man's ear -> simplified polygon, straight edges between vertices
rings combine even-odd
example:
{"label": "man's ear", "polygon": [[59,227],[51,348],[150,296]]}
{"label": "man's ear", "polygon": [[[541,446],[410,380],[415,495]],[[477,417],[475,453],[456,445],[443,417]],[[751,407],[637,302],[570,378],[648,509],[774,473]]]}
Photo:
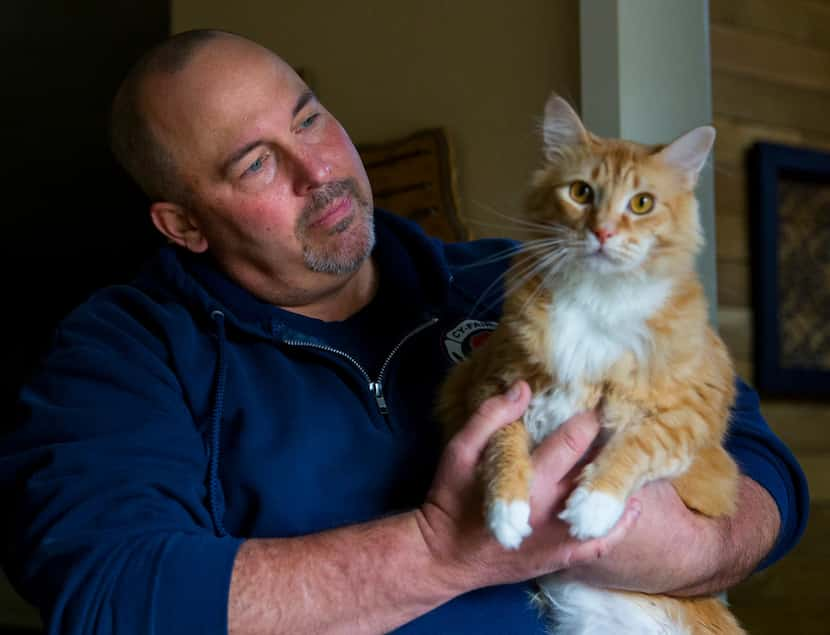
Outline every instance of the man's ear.
{"label": "man's ear", "polygon": [[157,229],[172,242],[181,246],[195,253],[201,253],[207,250],[209,243],[190,213],[182,206],[168,202],[156,202],[151,205],[150,214],[153,222]]}

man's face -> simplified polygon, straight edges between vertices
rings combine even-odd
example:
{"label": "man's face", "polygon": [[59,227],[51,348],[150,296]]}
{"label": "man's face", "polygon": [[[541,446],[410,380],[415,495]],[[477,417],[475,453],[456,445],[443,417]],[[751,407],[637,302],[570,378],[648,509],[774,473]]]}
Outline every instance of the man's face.
{"label": "man's face", "polygon": [[356,150],[339,122],[326,110],[287,64],[266,50],[242,39],[219,38],[198,50],[185,68],[175,75],[154,78],[148,82],[145,103],[152,129],[172,154],[180,177],[190,194],[188,201],[182,202],[204,240],[187,246],[197,252],[207,249],[233,278],[265,299],[285,303],[291,301],[270,296],[269,288],[302,290],[319,273],[345,275],[358,270],[373,247],[372,198],[367,176]]}

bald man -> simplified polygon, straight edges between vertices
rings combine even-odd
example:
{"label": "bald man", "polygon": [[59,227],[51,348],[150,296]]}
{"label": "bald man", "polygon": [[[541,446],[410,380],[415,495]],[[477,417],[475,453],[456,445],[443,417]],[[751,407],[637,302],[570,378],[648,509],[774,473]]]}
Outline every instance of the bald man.
{"label": "bald man", "polygon": [[128,74],[113,103],[112,133],[114,153],[151,198],[150,218],[169,242],[134,283],[101,291],[65,320],[38,376],[21,394],[22,425],[0,445],[0,484],[12,505],[5,564],[20,593],[40,607],[51,633],[384,633],[544,633],[545,621],[529,603],[533,577],[554,571],[613,587],[684,594],[719,591],[776,560],[795,544],[805,524],[806,485],[796,461],[762,420],[754,393],[741,383],[729,445],[744,471],[739,512],[732,520],[709,520],[686,510],[670,486],[657,483],[641,491],[609,537],[585,542],[573,540],[556,513],[572,488],[573,470],[599,430],[592,412],[566,422],[534,454],[533,535],[516,551],[503,550],[484,525],[474,467],[492,431],[520,416],[531,398],[524,382],[486,403],[445,450],[430,410],[435,392],[454,356],[498,320],[498,302],[479,301],[505,269],[502,261],[471,268],[511,245],[499,240],[449,246],[428,238],[408,222],[373,208],[371,188],[357,152],[343,128],[288,65],[270,51],[244,38],[219,31],[194,31],[175,36],[147,53]]}

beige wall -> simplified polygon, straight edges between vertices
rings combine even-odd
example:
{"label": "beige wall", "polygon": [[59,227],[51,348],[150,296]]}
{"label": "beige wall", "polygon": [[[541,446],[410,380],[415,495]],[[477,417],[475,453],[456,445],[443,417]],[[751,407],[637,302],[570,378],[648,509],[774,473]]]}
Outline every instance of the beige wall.
{"label": "beige wall", "polygon": [[[356,143],[378,142],[406,134],[422,127],[445,126],[454,149],[462,214],[481,220],[491,218],[486,205],[507,213],[520,201],[530,173],[536,166],[539,158],[536,128],[547,95],[553,88],[570,99],[579,98],[578,0],[422,0],[418,2],[317,0],[314,4],[260,0],[172,0],[172,31],[211,26],[239,32],[275,50],[293,65],[303,69],[310,84],[330,110],[342,121]],[[476,235],[493,235],[505,232],[473,222],[470,227]]]}

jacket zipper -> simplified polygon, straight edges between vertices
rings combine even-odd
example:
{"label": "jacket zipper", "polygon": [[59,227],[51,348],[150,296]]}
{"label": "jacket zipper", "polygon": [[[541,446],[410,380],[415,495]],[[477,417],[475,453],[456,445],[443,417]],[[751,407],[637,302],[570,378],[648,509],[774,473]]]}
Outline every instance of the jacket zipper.
{"label": "jacket zipper", "polygon": [[360,371],[366,380],[370,392],[375,399],[380,414],[386,416],[389,412],[382,386],[385,374],[391,361],[404,344],[419,333],[437,323],[439,319],[435,317],[415,328],[402,338],[385,359],[382,365],[377,378],[373,380],[366,371],[354,357],[345,352],[327,345],[285,339],[284,343],[291,346],[311,348],[335,354],[347,360]]}

